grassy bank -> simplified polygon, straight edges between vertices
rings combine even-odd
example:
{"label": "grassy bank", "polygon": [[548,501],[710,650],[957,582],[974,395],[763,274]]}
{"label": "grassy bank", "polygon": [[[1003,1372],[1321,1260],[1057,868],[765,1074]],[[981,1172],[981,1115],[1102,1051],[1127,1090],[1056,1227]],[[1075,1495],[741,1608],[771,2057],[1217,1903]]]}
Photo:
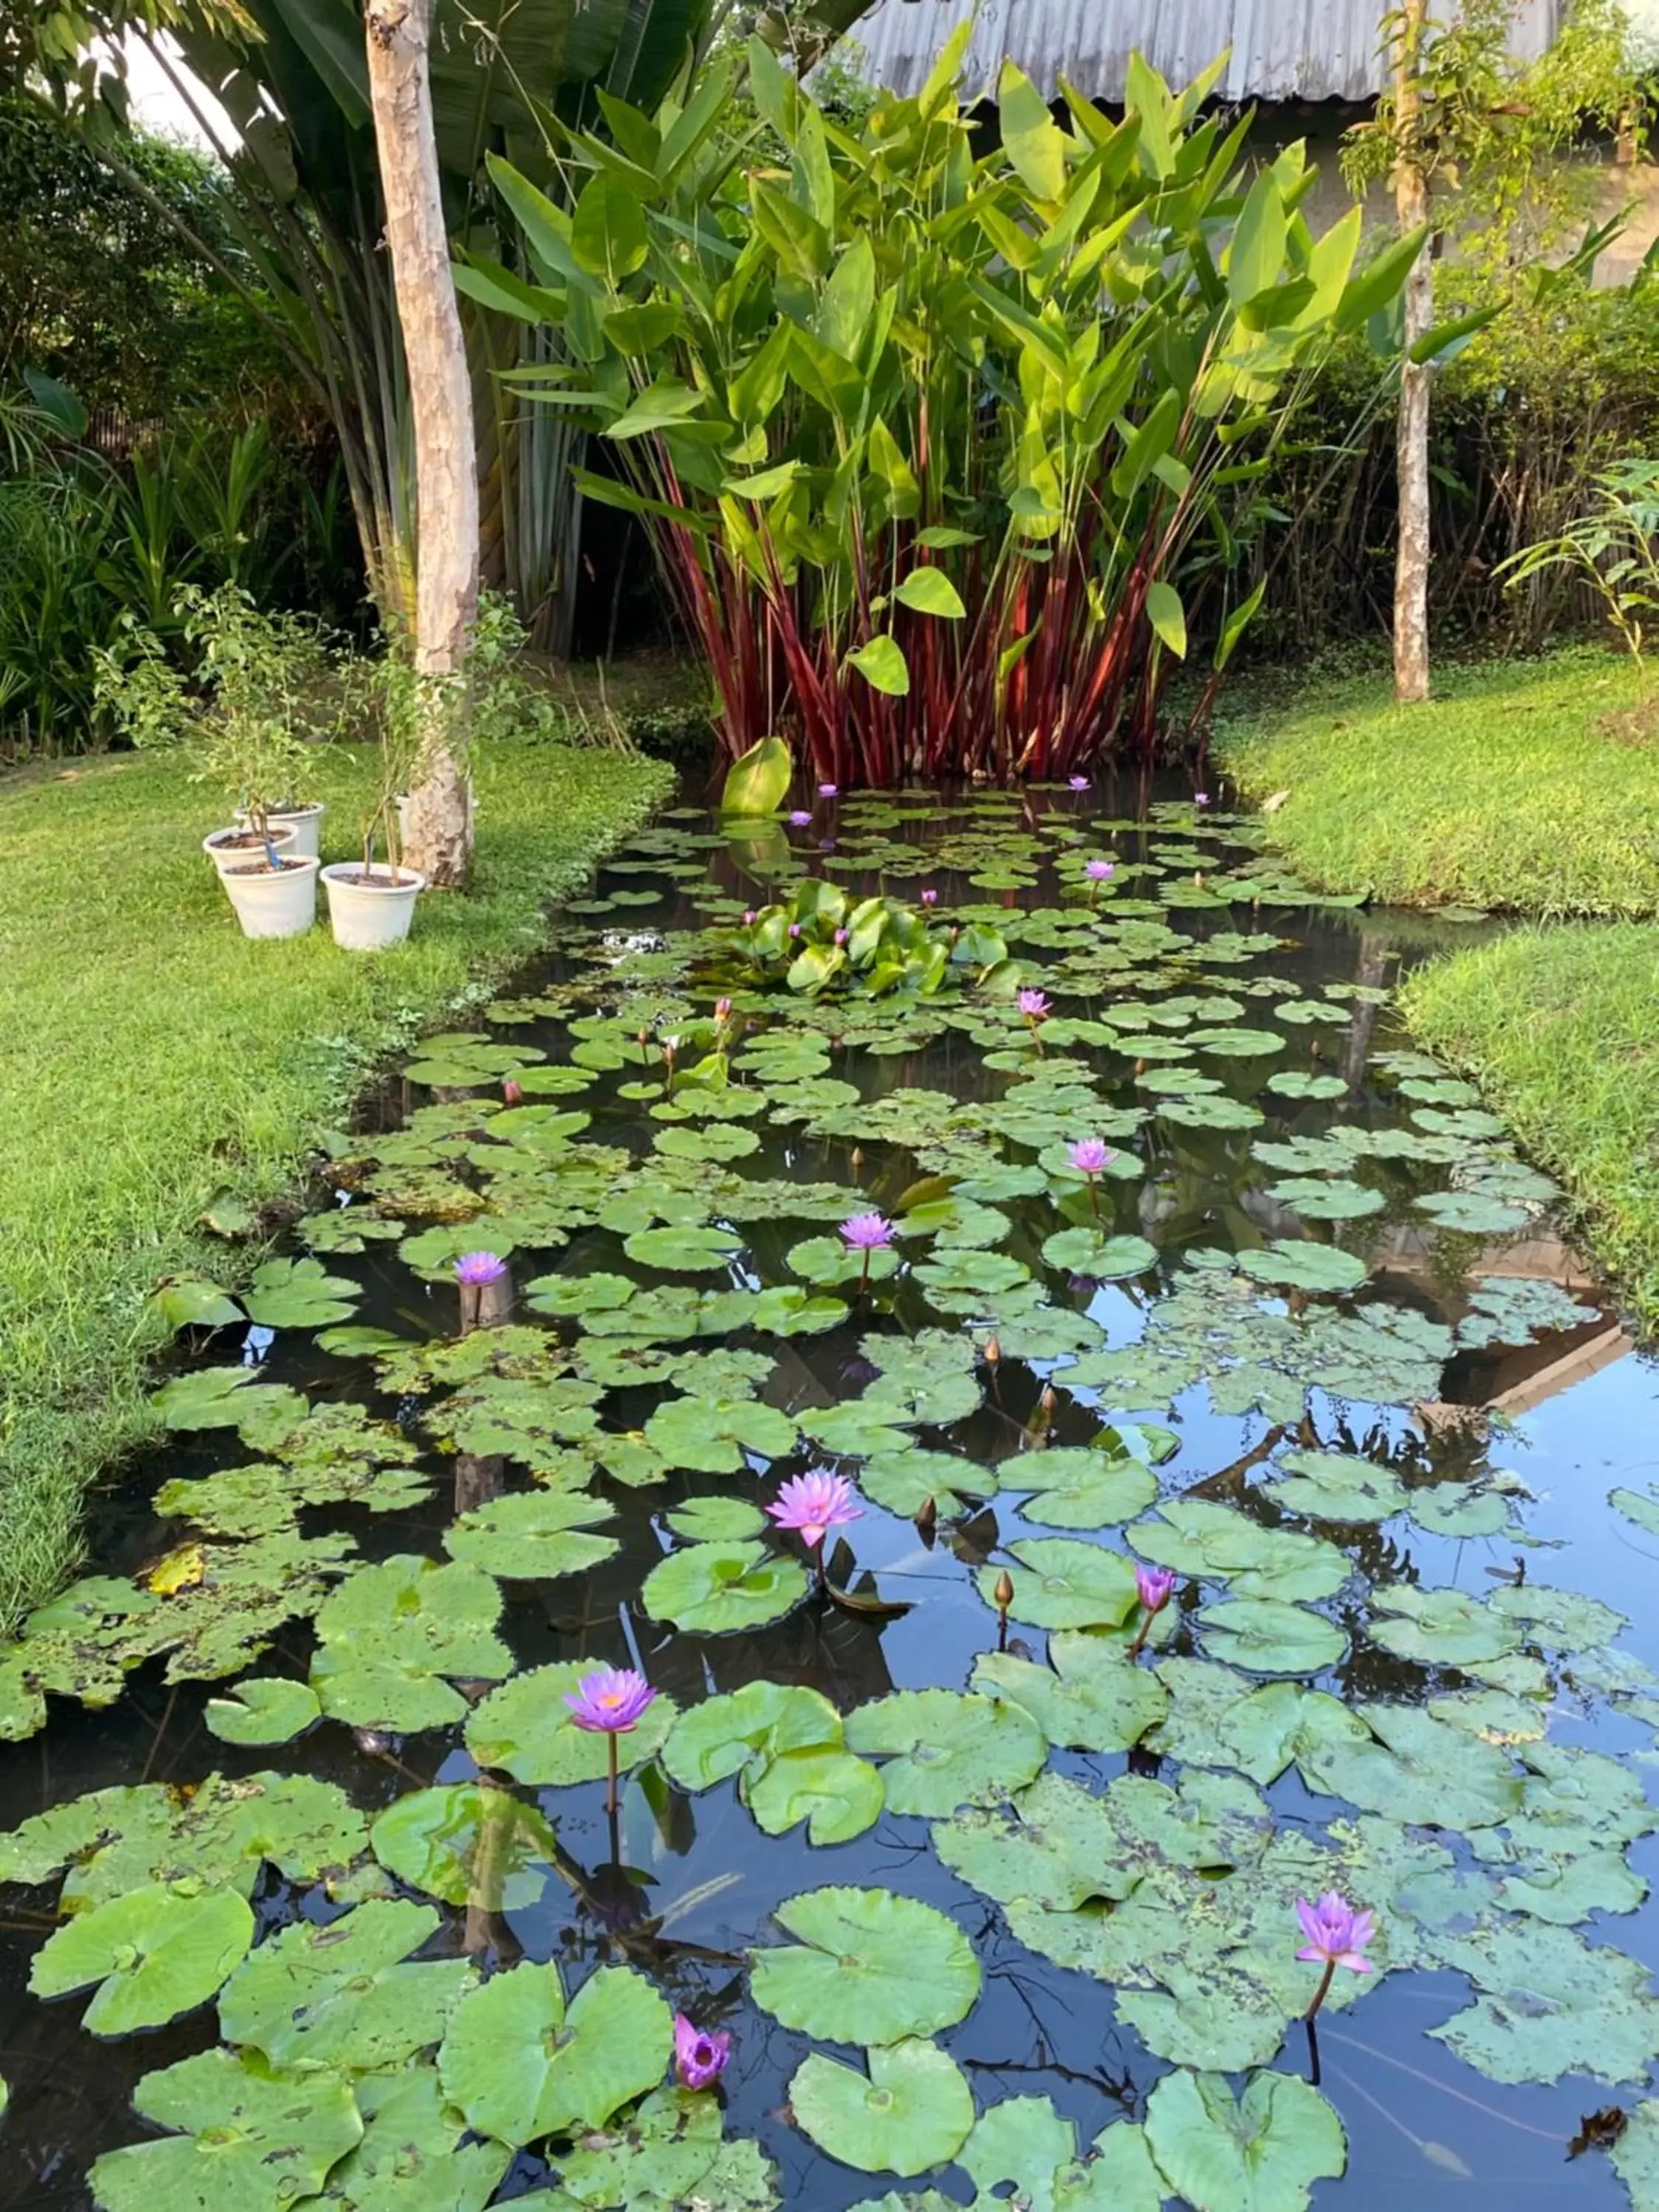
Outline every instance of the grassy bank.
{"label": "grassy bank", "polygon": [[[198,1266],[234,1274],[234,1249],[205,1240],[197,1224],[204,1209],[225,1196],[258,1207],[291,1190],[304,1157],[344,1111],[377,1058],[533,949],[543,909],[662,798],[671,771],[615,752],[526,745],[494,749],[479,767],[477,891],[465,898],[428,895],[407,946],[370,959],[338,953],[324,924],[303,940],[264,945],[243,939],[197,842],[219,818],[213,797],[189,785],[176,759],[123,757],[0,782],[0,1626],[56,1584],[74,1563],[81,1495],[101,1465],[146,1432],[145,1364],[162,1335],[145,1303],[159,1276]],[[319,794],[334,809],[324,857],[344,857],[369,769],[331,751]]]}
{"label": "grassy bank", "polygon": [[1253,710],[1247,702],[1217,732],[1216,755],[1252,799],[1286,794],[1272,816],[1274,838],[1307,879],[1396,904],[1468,904],[1539,915],[1628,915],[1659,913],[1659,840],[1653,833],[1653,792],[1659,777],[1659,713],[1648,724],[1632,714],[1642,686],[1626,659],[1583,649],[1541,661],[1446,668],[1436,675],[1436,697],[1425,706],[1397,707],[1385,674],[1320,684]]}
{"label": "grassy bank", "polygon": [[1532,1153],[1561,1176],[1577,1204],[1599,1257],[1650,1328],[1659,1324],[1659,929],[1634,923],[1522,929],[1418,970],[1406,982],[1402,1002],[1414,1029],[1431,1048],[1476,1074],[1492,1105],[1508,1117]]}

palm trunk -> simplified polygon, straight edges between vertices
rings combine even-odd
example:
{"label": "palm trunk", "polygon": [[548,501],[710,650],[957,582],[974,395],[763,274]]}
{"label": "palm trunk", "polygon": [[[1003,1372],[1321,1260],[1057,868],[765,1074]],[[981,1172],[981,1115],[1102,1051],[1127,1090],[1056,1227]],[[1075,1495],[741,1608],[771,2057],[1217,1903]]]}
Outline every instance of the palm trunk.
{"label": "palm trunk", "polygon": [[[1430,370],[1410,361],[1410,349],[1432,327],[1433,281],[1430,245],[1426,242],[1406,281],[1403,297],[1404,345],[1396,441],[1398,521],[1394,617],[1394,657],[1396,698],[1404,702],[1423,702],[1429,695],[1428,581],[1431,555],[1429,496]],[[1406,0],[1395,52],[1395,124],[1398,153],[1393,181],[1401,232],[1408,233],[1430,221],[1430,191],[1421,157],[1421,119],[1418,76],[1425,21],[1426,0]]]}
{"label": "palm trunk", "polygon": [[478,591],[478,506],[471,379],[449,263],[428,70],[431,0],[367,0],[365,14],[368,76],[386,216],[386,231],[412,404],[417,504],[415,656],[423,726],[408,821],[408,862],[441,888],[464,885],[472,847],[470,788],[459,744],[466,654]]}

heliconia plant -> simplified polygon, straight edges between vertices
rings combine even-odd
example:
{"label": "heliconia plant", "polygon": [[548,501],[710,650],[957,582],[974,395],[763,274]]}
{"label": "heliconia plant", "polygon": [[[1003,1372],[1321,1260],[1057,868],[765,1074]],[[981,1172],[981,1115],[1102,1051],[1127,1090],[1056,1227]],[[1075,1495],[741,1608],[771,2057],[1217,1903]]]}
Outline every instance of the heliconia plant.
{"label": "heliconia plant", "polygon": [[753,103],[789,161],[743,166],[750,144],[730,133],[732,76],[716,70],[684,107],[651,117],[606,100],[610,138],[571,135],[587,179],[568,214],[499,160],[491,173],[520,226],[538,285],[476,259],[459,276],[475,297],[560,327],[565,362],[520,373],[521,389],[570,410],[611,444],[624,480],[589,473],[584,488],[647,519],[669,583],[712,665],[731,757],[781,732],[817,779],[847,788],[921,775],[1067,776],[1127,735],[1150,744],[1165,681],[1189,646],[1184,580],[1206,574],[1222,593],[1213,665],[1224,666],[1262,594],[1226,599],[1239,532],[1301,379],[1337,332],[1359,327],[1393,301],[1421,240],[1407,238],[1356,273],[1357,209],[1316,239],[1298,209],[1316,173],[1296,145],[1246,183],[1241,164],[1249,120],[1196,119],[1220,64],[1177,95],[1137,56],[1121,122],[1067,88],[1063,125],[1012,64],[999,82],[1001,144],[981,156],[958,96],[965,24],[916,98],[884,100],[856,132],[824,112],[759,41],[748,50]]}

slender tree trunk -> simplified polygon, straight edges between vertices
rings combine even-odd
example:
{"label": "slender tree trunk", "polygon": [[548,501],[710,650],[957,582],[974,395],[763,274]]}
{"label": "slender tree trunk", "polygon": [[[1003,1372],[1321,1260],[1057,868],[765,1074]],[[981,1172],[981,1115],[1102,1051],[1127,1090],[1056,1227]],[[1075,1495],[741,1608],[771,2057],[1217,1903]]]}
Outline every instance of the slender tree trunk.
{"label": "slender tree trunk", "polygon": [[[1429,696],[1428,584],[1431,554],[1429,489],[1430,369],[1412,363],[1409,349],[1433,325],[1433,279],[1430,243],[1426,241],[1407,279],[1403,296],[1404,348],[1397,428],[1398,528],[1394,617],[1394,657],[1396,698],[1404,702],[1422,702]],[[1421,157],[1421,119],[1418,79],[1427,0],[1405,0],[1395,55],[1395,123],[1399,152],[1393,176],[1397,216],[1402,234],[1417,228],[1430,220],[1430,191]]]}
{"label": "slender tree trunk", "polygon": [[368,73],[391,258],[410,386],[415,441],[417,514],[415,658],[424,723],[408,817],[407,859],[436,886],[459,887],[465,880],[471,848],[471,793],[459,739],[465,710],[465,669],[478,591],[478,503],[471,378],[449,263],[428,70],[431,0],[366,0],[365,20]]}

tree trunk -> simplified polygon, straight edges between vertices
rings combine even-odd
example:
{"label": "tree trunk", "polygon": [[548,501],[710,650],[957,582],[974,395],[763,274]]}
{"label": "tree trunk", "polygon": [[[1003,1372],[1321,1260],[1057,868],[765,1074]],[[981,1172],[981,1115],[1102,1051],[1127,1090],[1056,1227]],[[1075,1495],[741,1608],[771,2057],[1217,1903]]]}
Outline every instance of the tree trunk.
{"label": "tree trunk", "polygon": [[368,74],[391,259],[410,392],[416,460],[417,568],[414,650],[423,726],[408,814],[406,860],[439,888],[464,885],[471,850],[471,798],[462,750],[466,654],[478,591],[478,505],[471,379],[449,262],[428,72],[431,0],[366,0],[365,18]]}
{"label": "tree trunk", "polygon": [[[1398,523],[1394,617],[1394,658],[1396,699],[1408,703],[1425,701],[1429,694],[1428,586],[1431,554],[1429,489],[1430,370],[1410,362],[1410,349],[1433,325],[1433,283],[1431,242],[1426,241],[1406,281],[1403,299],[1404,338],[1396,446]],[[1419,76],[1427,0],[1406,0],[1395,53],[1395,123],[1398,153],[1394,175],[1397,218],[1403,234],[1428,223],[1431,194],[1422,160]]]}

